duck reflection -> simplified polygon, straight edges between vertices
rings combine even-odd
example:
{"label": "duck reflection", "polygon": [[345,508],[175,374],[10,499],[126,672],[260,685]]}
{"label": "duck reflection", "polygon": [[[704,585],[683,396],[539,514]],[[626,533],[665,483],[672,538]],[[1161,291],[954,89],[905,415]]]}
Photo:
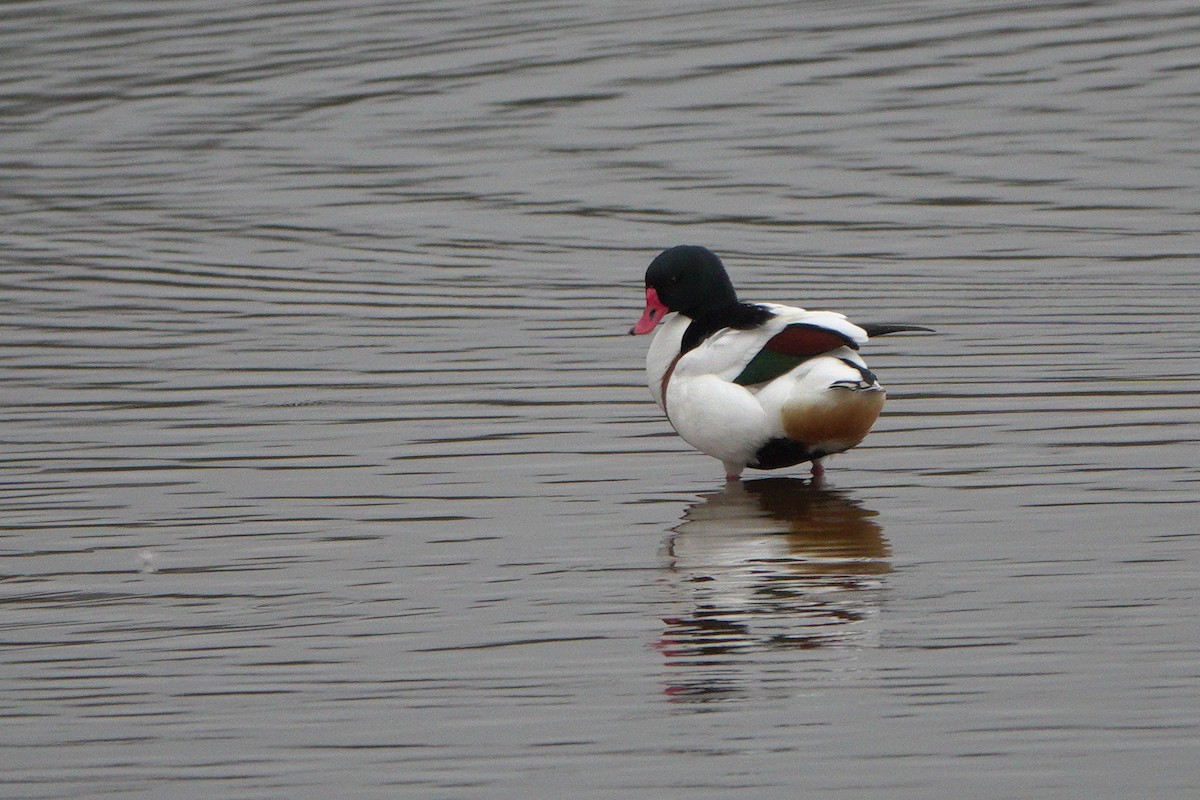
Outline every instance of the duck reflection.
{"label": "duck reflection", "polygon": [[689,508],[665,546],[668,585],[683,614],[665,619],[667,626],[658,644],[670,666],[688,670],[671,674],[669,694],[699,697],[730,691],[738,681],[728,666],[757,659],[745,655],[868,643],[874,632],[870,621],[877,615],[882,576],[890,571],[890,549],[875,514],[845,492],[796,478],[774,478],[747,482],[732,482]]}

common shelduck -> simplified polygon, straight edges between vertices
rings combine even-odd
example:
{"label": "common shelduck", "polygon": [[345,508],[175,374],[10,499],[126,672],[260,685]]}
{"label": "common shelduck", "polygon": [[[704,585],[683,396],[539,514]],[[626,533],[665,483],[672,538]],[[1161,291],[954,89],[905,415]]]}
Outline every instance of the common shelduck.
{"label": "common shelduck", "polygon": [[661,324],[646,357],[648,386],[673,427],[691,446],[723,462],[727,480],[738,480],[745,468],[773,470],[811,461],[813,477],[824,475],[823,458],[852,448],[864,439],[879,415],[887,394],[856,351],[872,337],[902,331],[931,331],[916,325],[884,324],[854,325],[842,314],[767,303],[741,303],[720,259],[706,247],[686,245],[669,248],[653,259],[645,274],[646,307],[630,334],[647,334]]}

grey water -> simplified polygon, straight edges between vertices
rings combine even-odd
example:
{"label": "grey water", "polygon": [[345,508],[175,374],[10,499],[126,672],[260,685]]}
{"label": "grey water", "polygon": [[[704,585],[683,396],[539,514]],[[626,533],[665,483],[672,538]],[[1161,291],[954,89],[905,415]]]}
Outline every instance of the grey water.
{"label": "grey water", "polygon": [[[613,2],[397,3],[309,0],[243,3],[29,0],[0,7],[0,797],[9,798],[1129,798],[1189,798],[1200,786],[1200,410],[1200,143],[1200,10],[1191,2]],[[662,247],[702,243],[722,254],[743,296],[935,327],[936,335],[887,337],[863,351],[890,394],[877,430],[813,486],[800,468],[725,486],[720,465],[675,438],[643,383],[644,339],[624,335],[642,308],[641,272]]]}

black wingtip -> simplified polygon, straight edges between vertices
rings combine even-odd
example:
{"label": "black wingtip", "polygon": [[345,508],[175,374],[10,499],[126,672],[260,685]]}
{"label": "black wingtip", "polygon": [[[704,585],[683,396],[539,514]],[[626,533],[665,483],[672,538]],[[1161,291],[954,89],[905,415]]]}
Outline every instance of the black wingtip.
{"label": "black wingtip", "polygon": [[894,333],[903,332],[926,332],[933,333],[937,331],[927,327],[905,324],[877,323],[867,323],[859,326],[867,333],[869,338],[873,338]]}

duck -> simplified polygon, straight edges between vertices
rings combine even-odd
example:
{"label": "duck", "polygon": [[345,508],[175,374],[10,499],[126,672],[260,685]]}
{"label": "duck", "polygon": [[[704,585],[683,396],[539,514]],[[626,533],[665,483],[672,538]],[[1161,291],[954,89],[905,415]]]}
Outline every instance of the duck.
{"label": "duck", "polygon": [[857,351],[872,338],[892,333],[933,330],[917,325],[883,323],[856,325],[840,312],[811,310],[775,303],[752,303],[740,301],[721,258],[703,245],[680,245],[665,249],[650,262],[645,274],[645,309],[628,333],[638,336],[656,331],[646,355],[647,384],[654,399],[675,431],[692,447],[722,462],[727,481],[739,481],[745,469],[777,470],[809,462],[814,481],[825,475],[825,459],[860,444],[879,418],[887,393]]}

